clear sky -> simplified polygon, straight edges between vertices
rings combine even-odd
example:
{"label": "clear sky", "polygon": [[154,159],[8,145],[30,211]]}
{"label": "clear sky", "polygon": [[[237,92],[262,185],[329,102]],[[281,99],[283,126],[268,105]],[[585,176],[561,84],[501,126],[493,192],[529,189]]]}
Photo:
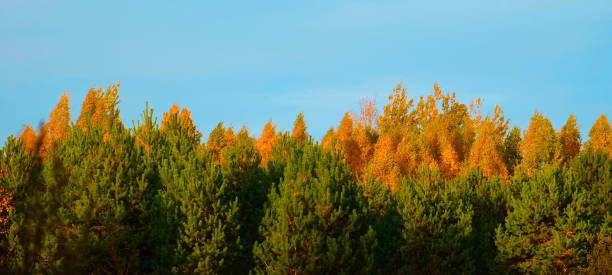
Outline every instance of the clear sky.
{"label": "clear sky", "polygon": [[148,100],[158,117],[174,103],[192,110],[192,117],[206,137],[219,120],[238,128],[245,124],[255,137],[269,118],[282,130],[290,130],[297,112],[303,111],[309,132],[318,140],[329,127],[337,125],[344,112],[359,109],[359,100],[366,96],[375,97],[381,107],[392,88],[401,81],[413,97],[431,92],[434,81],[444,90],[456,92],[459,100],[466,103],[477,97],[484,98],[484,111],[490,111],[498,103],[512,124],[525,129],[534,110],[542,111],[558,130],[571,112],[576,115],[584,139],[595,118],[601,114],[612,115],[612,0],[446,1],[102,1],[3,0],[0,6],[0,142],[9,135],[18,133],[24,123],[35,125],[46,118],[64,90],[70,93],[73,122],[78,115],[81,103],[88,89],[120,81],[121,117],[126,125],[138,119]]}

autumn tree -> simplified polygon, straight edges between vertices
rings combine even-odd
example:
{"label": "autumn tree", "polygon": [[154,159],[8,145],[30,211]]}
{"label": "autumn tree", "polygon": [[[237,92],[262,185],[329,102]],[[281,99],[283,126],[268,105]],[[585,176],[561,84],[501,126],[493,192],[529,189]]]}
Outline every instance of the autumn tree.
{"label": "autumn tree", "polygon": [[276,126],[272,124],[270,119],[264,126],[261,134],[259,138],[255,143],[255,147],[261,156],[261,166],[266,164],[270,154],[272,147],[276,143],[275,136]]}
{"label": "autumn tree", "polygon": [[328,151],[331,151],[332,149],[332,144],[336,138],[336,136],[335,132],[333,128],[330,128],[325,134],[322,138],[320,144],[322,148]]}
{"label": "autumn tree", "polygon": [[589,148],[596,150],[601,150],[609,153],[610,158],[612,158],[612,130],[609,122],[606,116],[602,114],[595,122],[589,131],[589,140],[586,145]]}
{"label": "autumn tree", "polygon": [[221,150],[226,147],[226,139],[225,141],[226,130],[224,126],[223,127],[223,122],[219,122],[215,128],[210,132],[208,139],[206,143],[207,148],[211,153],[214,159],[218,163],[220,163],[222,159],[222,154]]}
{"label": "autumn tree", "polygon": [[530,120],[528,128],[523,134],[523,139],[520,148],[522,161],[521,166],[530,174],[537,170],[541,169],[544,165],[552,163],[555,159],[559,146],[557,135],[550,121],[540,113],[536,111]]}
{"label": "autumn tree", "polygon": [[24,143],[26,149],[30,151],[34,150],[37,135],[32,126],[28,125],[24,125],[22,130],[19,136],[19,140]]}
{"label": "autumn tree", "polygon": [[112,124],[119,121],[119,110],[116,108],[119,102],[118,91],[120,84],[119,81],[117,84],[111,85],[104,92],[101,87],[97,89],[91,88],[88,92],[82,104],[81,112],[75,124],[85,131],[90,128],[99,125],[103,130],[108,131]]}
{"label": "autumn tree", "polygon": [[508,126],[508,121],[504,119],[500,106],[496,106],[492,117],[488,115],[481,121],[479,123],[477,130],[477,135],[474,143],[472,146],[469,157],[469,165],[473,167],[477,166],[481,168],[485,176],[499,176],[503,178],[506,178],[508,174],[503,159],[503,139],[506,133]]}
{"label": "autumn tree", "polygon": [[306,131],[307,128],[304,119],[303,113],[300,112],[297,116],[294,122],[294,127],[292,131],[292,137],[297,140],[301,142],[305,142],[308,138],[308,134]]}
{"label": "autumn tree", "polygon": [[64,137],[70,128],[69,124],[70,118],[69,97],[67,93],[61,94],[60,100],[56,106],[51,112],[49,116],[49,120],[46,127],[48,131],[47,138],[45,141],[44,147],[48,150],[53,142],[60,139]]}
{"label": "autumn tree", "polygon": [[191,118],[191,111],[186,108],[180,109],[179,105],[173,104],[168,112],[164,112],[162,117],[160,129],[162,132],[167,131],[177,131],[181,128],[183,130],[178,132],[184,132],[194,144],[199,144],[202,135],[196,128]]}
{"label": "autumn tree", "polygon": [[579,153],[581,146],[581,142],[580,137],[579,128],[576,123],[575,115],[570,115],[558,134],[558,137],[560,145],[560,160],[562,164],[566,165]]}
{"label": "autumn tree", "polygon": [[360,174],[363,164],[362,154],[359,146],[355,140],[354,136],[353,125],[353,119],[348,111],[343,117],[338,127],[336,134],[339,142],[343,149],[344,153],[344,159],[348,164],[354,174]]}

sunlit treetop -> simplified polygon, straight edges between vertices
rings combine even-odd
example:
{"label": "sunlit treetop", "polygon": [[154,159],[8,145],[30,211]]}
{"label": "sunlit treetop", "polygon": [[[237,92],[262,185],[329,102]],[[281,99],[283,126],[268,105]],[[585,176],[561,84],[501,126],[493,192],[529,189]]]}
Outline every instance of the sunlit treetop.
{"label": "sunlit treetop", "polygon": [[51,111],[47,128],[49,132],[49,136],[48,136],[51,141],[58,140],[64,137],[67,132],[69,128],[70,119],[69,96],[65,91],[61,96],[59,101],[55,108]]}
{"label": "sunlit treetop", "polygon": [[369,128],[373,128],[377,118],[378,114],[378,112],[376,108],[376,103],[374,100],[367,98],[363,98],[360,102],[360,114],[359,121],[364,127]]}
{"label": "sunlit treetop", "polygon": [[561,129],[558,135],[558,137],[560,144],[560,161],[565,164],[566,164],[578,154],[581,148],[581,140],[578,126],[576,123],[576,119],[572,113],[568,118],[565,124]]}
{"label": "sunlit treetop", "polygon": [[612,158],[612,130],[609,122],[606,116],[602,114],[595,122],[589,131],[589,140],[587,145],[594,150],[599,150],[606,151],[610,154],[610,158]]}
{"label": "sunlit treetop", "polygon": [[118,91],[120,84],[119,82],[114,85],[109,85],[105,92],[101,88],[97,89],[91,88],[87,94],[82,104],[81,112],[75,123],[84,130],[94,126],[99,125],[105,130],[113,123],[119,120],[119,110],[116,108],[119,102]]}
{"label": "sunlit treetop", "polygon": [[413,105],[413,99],[407,100],[406,89],[401,86],[400,82],[393,90],[393,92],[388,96],[389,103],[383,107],[383,114],[379,116],[376,122],[378,127],[384,132],[388,131],[393,128],[398,126],[408,124],[408,111]]}
{"label": "sunlit treetop", "polygon": [[296,140],[301,142],[305,142],[306,141],[308,137],[308,133],[306,131],[307,128],[304,119],[303,113],[301,111],[297,116],[294,122],[294,126],[292,132],[292,137]]}
{"label": "sunlit treetop", "polygon": [[190,137],[195,143],[199,143],[202,135],[196,128],[190,116],[192,112],[186,108],[184,108],[181,110],[179,106],[175,104],[173,104],[168,112],[164,112],[162,117],[160,129],[162,132],[169,128],[172,128],[173,123],[181,129],[181,130],[186,132],[188,137]]}
{"label": "sunlit treetop", "polygon": [[255,146],[261,156],[261,164],[263,167],[269,158],[272,147],[276,144],[275,134],[276,126],[272,124],[270,119],[264,126],[261,134],[258,140],[256,141]]}
{"label": "sunlit treetop", "polygon": [[550,121],[540,113],[536,111],[530,120],[528,128],[523,134],[523,138],[520,149],[522,160],[521,166],[526,169],[529,174],[531,174],[545,165],[551,163],[555,160],[556,154],[558,152],[559,144],[556,133]]}

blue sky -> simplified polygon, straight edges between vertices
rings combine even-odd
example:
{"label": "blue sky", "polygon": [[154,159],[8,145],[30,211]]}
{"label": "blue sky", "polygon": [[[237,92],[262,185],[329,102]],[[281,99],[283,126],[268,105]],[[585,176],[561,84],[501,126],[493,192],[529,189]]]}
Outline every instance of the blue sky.
{"label": "blue sky", "polygon": [[376,97],[379,107],[386,103],[386,96],[400,80],[413,98],[430,92],[437,81],[443,90],[456,92],[460,101],[467,102],[476,97],[484,98],[484,111],[490,111],[498,103],[512,124],[525,128],[535,109],[551,119],[556,129],[560,128],[571,112],[577,116],[584,139],[593,122],[601,114],[612,115],[612,2],[608,0],[568,1],[223,1],[50,1],[4,0],[0,9],[0,142],[9,135],[18,133],[24,123],[35,125],[46,118],[65,90],[71,95],[72,120],[78,116],[81,103],[88,89],[120,81],[121,117],[126,125],[138,119],[148,100],[158,116],[174,103],[190,109],[197,126],[206,136],[220,120],[239,128],[244,125],[257,137],[270,117],[279,129],[290,130],[297,112],[304,112],[309,132],[318,140],[329,127],[336,126],[346,110],[358,111],[360,98]]}

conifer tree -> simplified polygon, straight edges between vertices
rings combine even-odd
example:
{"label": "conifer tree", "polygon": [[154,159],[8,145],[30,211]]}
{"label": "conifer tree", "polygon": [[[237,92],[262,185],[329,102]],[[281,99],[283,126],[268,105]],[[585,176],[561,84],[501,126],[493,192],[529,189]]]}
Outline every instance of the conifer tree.
{"label": "conifer tree", "polygon": [[255,147],[258,151],[261,157],[261,165],[265,165],[270,156],[271,151],[273,145],[274,146],[276,142],[275,138],[275,134],[276,126],[272,125],[272,121],[270,120],[265,124],[260,136],[255,145]]}
{"label": "conifer tree", "polygon": [[[302,149],[294,149],[286,153],[290,154],[283,178],[277,187],[273,187],[268,197],[269,201],[260,229],[262,240],[255,245],[254,254],[257,264],[256,273],[312,273],[323,274],[327,273],[340,274],[369,273],[373,259],[372,250],[375,245],[375,232],[370,228],[365,227],[363,221],[366,211],[365,204],[357,190],[356,186],[351,182],[350,171],[337,155],[325,153],[311,143],[306,143]],[[290,147],[302,147],[297,140]]]}
{"label": "conifer tree", "polygon": [[48,131],[47,137],[44,143],[45,151],[50,150],[52,143],[64,137],[69,129],[70,116],[69,101],[68,93],[64,93],[60,98],[60,100],[56,106],[51,112],[49,116],[49,121],[46,128]]}
{"label": "conifer tree", "polygon": [[344,159],[351,169],[352,172],[356,175],[360,174],[363,167],[362,153],[359,147],[354,138],[353,123],[353,119],[348,111],[343,117],[339,125],[336,133],[338,140],[342,147],[344,152]]}
{"label": "conifer tree", "polygon": [[330,128],[322,138],[320,144],[322,148],[328,151],[331,151],[332,149],[332,144],[336,138],[336,135],[333,128]]}
{"label": "conifer tree", "polygon": [[226,147],[226,140],[225,138],[226,130],[223,125],[223,122],[219,122],[215,128],[211,132],[206,143],[208,149],[212,155],[214,160],[218,163],[220,163],[222,159],[222,149]]}
{"label": "conifer tree", "polygon": [[398,211],[402,218],[402,245],[400,249],[403,261],[401,268],[405,273],[416,274],[430,273],[435,274],[458,273],[474,273],[474,263],[471,258],[470,243],[472,231],[472,220],[473,212],[471,205],[462,200],[457,189],[459,185],[447,184],[436,184],[436,181],[440,181],[440,175],[433,174],[423,169],[418,178],[407,182],[403,182],[397,194],[398,198]]}
{"label": "conifer tree", "polygon": [[601,150],[609,153],[610,158],[612,158],[612,130],[606,116],[602,114],[595,122],[589,131],[589,140],[586,145],[594,150]]}
{"label": "conifer tree", "polygon": [[558,138],[560,143],[560,160],[562,164],[568,165],[571,160],[579,153],[581,146],[581,142],[580,137],[579,128],[576,124],[576,120],[574,115],[570,115],[558,134]]}
{"label": "conifer tree", "polygon": [[24,144],[26,149],[30,151],[34,150],[35,144],[37,137],[37,135],[33,128],[29,125],[24,125],[19,136],[20,141]]}
{"label": "conifer tree", "polygon": [[521,133],[519,128],[515,126],[507,135],[504,139],[503,148],[503,160],[507,170],[508,175],[514,175],[514,171],[516,166],[520,164],[521,158],[520,149],[520,145],[522,141],[521,138]]}
{"label": "conifer tree", "polygon": [[300,112],[297,116],[294,122],[294,126],[292,132],[292,137],[296,140],[303,143],[304,142],[308,139],[308,134],[306,131],[307,127],[304,121],[304,117],[302,112]]}

